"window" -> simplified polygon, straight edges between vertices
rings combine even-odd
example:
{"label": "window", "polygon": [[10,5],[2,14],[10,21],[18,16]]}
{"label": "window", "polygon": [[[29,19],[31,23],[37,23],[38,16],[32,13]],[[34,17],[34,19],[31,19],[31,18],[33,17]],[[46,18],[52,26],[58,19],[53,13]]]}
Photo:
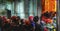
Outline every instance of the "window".
{"label": "window", "polygon": [[21,16],[19,17],[23,18],[25,17],[24,10],[24,2],[22,1],[23,2],[19,2],[17,6],[17,10],[18,16]]}

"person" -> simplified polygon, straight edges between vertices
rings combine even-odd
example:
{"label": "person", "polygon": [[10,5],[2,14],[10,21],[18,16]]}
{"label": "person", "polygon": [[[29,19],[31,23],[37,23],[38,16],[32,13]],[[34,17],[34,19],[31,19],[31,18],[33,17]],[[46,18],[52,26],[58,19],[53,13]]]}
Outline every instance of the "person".
{"label": "person", "polygon": [[41,25],[37,23],[39,19],[38,15],[37,17],[36,15],[33,19],[33,20],[35,23],[35,30],[33,31],[43,31],[41,29]]}
{"label": "person", "polygon": [[43,16],[48,17],[46,18],[51,18],[52,16],[52,12],[48,12],[48,11],[44,13]]}
{"label": "person", "polygon": [[19,16],[17,16],[16,19],[16,23],[19,27],[19,25],[21,22],[20,23],[21,20]]}
{"label": "person", "polygon": [[2,20],[3,22],[1,15],[0,18],[0,31],[1,31],[2,27]]}
{"label": "person", "polygon": [[32,26],[29,20],[27,18],[25,21],[24,30],[27,31],[33,31]]}
{"label": "person", "polygon": [[10,31],[10,19],[7,19],[4,25],[4,31]]}
{"label": "person", "polygon": [[12,25],[12,30],[17,31],[19,31],[19,27],[20,23],[19,25],[20,21],[20,17],[18,16],[12,16],[11,20],[12,18],[13,27]]}
{"label": "person", "polygon": [[34,31],[35,27],[35,22],[33,20],[34,17],[33,16],[29,16],[29,20],[33,30]]}
{"label": "person", "polygon": [[16,16],[16,30],[19,31],[20,30],[19,28],[21,21],[20,23],[21,20],[19,16]]}
{"label": "person", "polygon": [[11,30],[16,31],[17,31],[17,22],[16,17],[18,16],[12,16],[11,18],[12,22],[11,26]]}
{"label": "person", "polygon": [[21,19],[21,24],[19,26],[19,31],[25,31],[23,30],[24,28],[24,24],[23,26],[24,22],[23,23],[24,19]]}
{"label": "person", "polygon": [[45,17],[41,16],[40,19],[40,24],[42,28],[40,29],[43,31],[44,31],[45,26],[46,22],[45,24],[45,19],[42,19]]}
{"label": "person", "polygon": [[2,31],[6,30],[5,29],[5,27],[4,29],[5,25],[7,18],[4,16],[2,16]]}

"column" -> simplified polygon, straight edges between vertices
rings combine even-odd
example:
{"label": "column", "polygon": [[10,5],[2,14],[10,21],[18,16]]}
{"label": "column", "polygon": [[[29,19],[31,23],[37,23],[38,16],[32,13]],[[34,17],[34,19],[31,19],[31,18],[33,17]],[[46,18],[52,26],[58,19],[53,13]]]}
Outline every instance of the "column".
{"label": "column", "polygon": [[14,3],[14,15],[17,16],[17,9],[16,11],[17,7],[17,1],[15,0]]}
{"label": "column", "polygon": [[57,0],[57,31],[60,31],[60,0]]}
{"label": "column", "polygon": [[28,0],[24,0],[24,8],[25,14],[25,18],[28,18],[29,16],[29,1]]}
{"label": "column", "polygon": [[33,2],[34,1],[30,0],[29,5],[29,16],[33,16],[34,12],[33,11],[34,7],[33,6]]}
{"label": "column", "polygon": [[24,7],[24,1],[23,0],[19,0],[21,1],[17,2],[16,8],[17,16],[20,16],[20,18],[25,18]]}
{"label": "column", "polygon": [[12,8],[11,12],[11,16],[12,16],[16,15],[14,13],[14,2],[11,2],[12,6],[10,7]]}
{"label": "column", "polygon": [[38,12],[37,7],[37,0],[33,0],[33,9],[34,13],[33,11],[34,16],[37,16],[38,15],[37,10]]}

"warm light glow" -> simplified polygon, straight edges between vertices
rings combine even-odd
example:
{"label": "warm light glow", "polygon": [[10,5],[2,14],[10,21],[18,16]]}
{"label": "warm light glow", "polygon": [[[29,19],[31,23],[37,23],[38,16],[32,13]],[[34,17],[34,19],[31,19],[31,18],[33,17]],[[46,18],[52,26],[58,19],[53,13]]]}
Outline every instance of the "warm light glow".
{"label": "warm light glow", "polygon": [[55,11],[56,13],[57,5],[57,1],[55,1]]}
{"label": "warm light glow", "polygon": [[[52,12],[56,12],[57,7],[56,9],[57,1],[55,0],[45,0],[45,5],[43,0],[42,5],[43,6],[44,6],[46,7],[42,7],[42,11],[43,11],[42,13],[47,11]],[[44,9],[45,10],[43,10],[43,9]]]}

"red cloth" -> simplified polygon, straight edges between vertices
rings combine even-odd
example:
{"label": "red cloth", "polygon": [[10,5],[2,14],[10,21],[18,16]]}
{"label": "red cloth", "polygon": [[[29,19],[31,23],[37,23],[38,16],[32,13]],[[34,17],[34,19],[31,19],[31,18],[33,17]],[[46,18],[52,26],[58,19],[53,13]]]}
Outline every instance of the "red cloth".
{"label": "red cloth", "polygon": [[48,31],[48,29],[46,28],[44,28],[44,31]]}
{"label": "red cloth", "polygon": [[46,19],[46,23],[51,23],[54,22],[50,19]]}
{"label": "red cloth", "polygon": [[46,22],[47,23],[52,23],[53,22],[52,19],[48,18],[47,18],[44,16],[42,16],[42,20]]}
{"label": "red cloth", "polygon": [[16,19],[16,16],[12,16],[11,19]]}
{"label": "red cloth", "polygon": [[33,16],[29,16],[29,20],[32,21],[33,21],[34,16],[33,18]]}
{"label": "red cloth", "polygon": [[2,18],[5,23],[7,19],[4,15]]}
{"label": "red cloth", "polygon": [[45,21],[45,17],[43,16],[42,15],[42,20]]}

